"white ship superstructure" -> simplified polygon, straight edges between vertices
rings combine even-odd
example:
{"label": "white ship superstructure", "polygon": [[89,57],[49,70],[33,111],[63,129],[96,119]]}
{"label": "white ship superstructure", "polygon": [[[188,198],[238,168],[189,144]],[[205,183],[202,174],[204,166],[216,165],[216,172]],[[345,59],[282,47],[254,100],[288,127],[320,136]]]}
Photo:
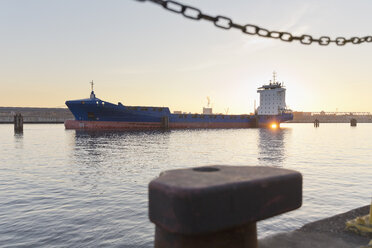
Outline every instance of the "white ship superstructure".
{"label": "white ship superstructure", "polygon": [[212,107],[210,105],[210,97],[207,97],[207,101],[208,101],[207,107],[203,107],[203,114],[206,115],[211,115],[213,114],[212,109]]}
{"label": "white ship superstructure", "polygon": [[257,114],[260,115],[278,115],[284,112],[286,109],[285,94],[286,90],[284,87],[282,83],[277,82],[275,77],[276,75],[274,71],[273,77],[273,81],[270,81],[270,83],[259,88],[258,89],[257,91],[260,95],[260,104],[258,108],[257,109]]}

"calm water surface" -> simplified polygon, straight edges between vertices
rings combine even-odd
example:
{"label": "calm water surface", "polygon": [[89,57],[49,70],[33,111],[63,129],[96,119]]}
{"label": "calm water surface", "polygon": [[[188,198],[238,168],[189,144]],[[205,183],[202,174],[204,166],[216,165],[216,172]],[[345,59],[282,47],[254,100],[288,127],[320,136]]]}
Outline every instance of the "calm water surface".
{"label": "calm water surface", "polygon": [[359,124],[355,129],[347,124],[322,124],[318,129],[309,124],[286,124],[279,130],[253,129],[199,130],[187,130],[144,132],[84,132],[65,130],[63,125],[24,125],[24,135],[14,135],[13,125],[0,125],[0,247],[152,247],[154,227],[147,219],[147,184],[163,170],[215,164],[272,166],[298,170],[304,175],[304,189],[303,206],[298,210],[263,221],[258,224],[260,237],[284,231],[293,230],[306,223],[368,204],[371,200],[372,150],[372,124]]}

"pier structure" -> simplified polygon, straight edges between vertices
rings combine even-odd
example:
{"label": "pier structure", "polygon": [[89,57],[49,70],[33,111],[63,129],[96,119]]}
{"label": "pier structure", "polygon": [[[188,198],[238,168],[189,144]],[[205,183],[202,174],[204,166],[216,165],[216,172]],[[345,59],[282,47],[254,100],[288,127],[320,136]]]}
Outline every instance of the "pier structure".
{"label": "pier structure", "polygon": [[68,119],[73,119],[73,116],[70,111],[66,108],[42,108],[20,107],[0,107],[0,123],[14,124],[14,114],[18,113],[22,114],[23,118],[23,123],[64,123]]}
{"label": "pier structure", "polygon": [[353,119],[360,123],[372,123],[372,114],[369,112],[323,112],[325,111],[317,112],[298,112],[294,111],[293,114],[293,120],[287,122],[298,123],[313,123],[315,119],[318,119],[320,122],[325,123],[350,123],[350,120]]}
{"label": "pier structure", "polygon": [[371,206],[367,205],[362,207],[351,210],[347,212],[328,217],[308,223],[296,230],[288,232],[283,232],[265,237],[259,240],[259,248],[269,248],[276,247],[285,248],[289,247],[312,248],[316,247],[317,248],[329,247],[346,248],[356,247],[363,248],[370,248],[372,245],[371,237],[359,235],[352,231],[345,229],[345,222],[367,214]]}
{"label": "pier structure", "polygon": [[256,222],[268,218],[299,208],[302,203],[302,175],[296,171],[272,167],[228,166],[209,166],[174,170],[162,172],[159,177],[149,183],[149,218],[155,225],[155,248],[171,247],[184,248],[190,247],[195,248],[214,247],[253,248],[257,247],[257,235]]}

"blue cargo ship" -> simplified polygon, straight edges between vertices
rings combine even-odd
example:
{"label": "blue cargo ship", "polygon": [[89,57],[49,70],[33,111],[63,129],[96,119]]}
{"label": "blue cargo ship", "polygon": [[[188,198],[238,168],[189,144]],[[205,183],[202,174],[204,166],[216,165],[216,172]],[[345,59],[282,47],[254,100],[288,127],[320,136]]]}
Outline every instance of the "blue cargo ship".
{"label": "blue cargo ship", "polygon": [[151,129],[170,128],[174,129],[179,128],[249,128],[274,126],[279,127],[280,123],[293,119],[293,115],[291,110],[286,109],[285,98],[285,92],[286,90],[282,84],[275,81],[275,73],[274,76],[274,81],[262,86],[257,91],[260,95],[260,106],[255,110],[255,114],[230,115],[218,114],[213,114],[212,108],[203,108],[203,114],[182,113],[182,112],[171,113],[168,107],[140,106],[126,106],[120,103],[114,104],[100,99],[95,96],[92,83],[92,90],[89,98],[85,99],[66,101],[66,104],[76,119],[65,121],[65,129],[89,129],[93,130],[100,129]]}

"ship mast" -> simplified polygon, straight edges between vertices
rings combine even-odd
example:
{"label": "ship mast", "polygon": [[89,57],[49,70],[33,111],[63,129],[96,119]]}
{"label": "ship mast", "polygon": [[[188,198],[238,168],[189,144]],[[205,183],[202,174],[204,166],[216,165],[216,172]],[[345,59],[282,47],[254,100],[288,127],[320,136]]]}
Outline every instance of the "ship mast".
{"label": "ship mast", "polygon": [[277,83],[276,82],[276,73],[277,72],[273,71],[273,84]]}
{"label": "ship mast", "polygon": [[96,98],[94,92],[94,85],[93,80],[90,82],[91,86],[91,90],[92,90],[90,95],[90,99],[95,99]]}

